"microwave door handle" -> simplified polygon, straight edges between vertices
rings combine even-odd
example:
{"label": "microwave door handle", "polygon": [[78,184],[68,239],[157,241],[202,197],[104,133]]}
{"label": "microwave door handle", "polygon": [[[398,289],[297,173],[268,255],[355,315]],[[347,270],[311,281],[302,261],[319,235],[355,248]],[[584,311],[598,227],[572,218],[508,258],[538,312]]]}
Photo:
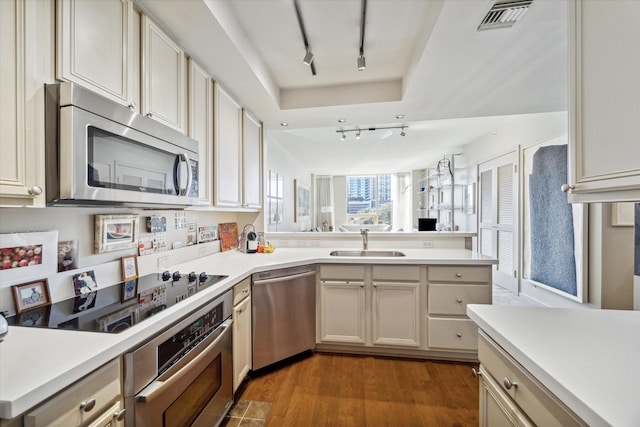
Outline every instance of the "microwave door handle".
{"label": "microwave door handle", "polygon": [[175,172],[176,175],[175,182],[176,191],[179,196],[184,196],[188,194],[188,190],[190,186],[191,182],[191,167],[187,153],[179,154],[178,153],[177,158]]}
{"label": "microwave door handle", "polygon": [[233,320],[229,319],[223,323],[218,327],[221,331],[216,339],[211,343],[189,362],[170,377],[163,381],[157,380],[152,383],[136,396],[136,401],[143,403],[149,403],[157,397],[161,395],[163,391],[170,388],[178,382],[189,372],[193,369],[200,371],[210,363],[207,357],[216,351],[219,343],[223,338],[227,329],[231,326]]}

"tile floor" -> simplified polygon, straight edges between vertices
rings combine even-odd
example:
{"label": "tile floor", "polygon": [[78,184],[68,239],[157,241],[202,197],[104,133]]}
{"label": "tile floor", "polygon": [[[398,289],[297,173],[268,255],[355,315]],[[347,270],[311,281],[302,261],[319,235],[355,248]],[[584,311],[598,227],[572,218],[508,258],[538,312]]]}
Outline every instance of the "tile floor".
{"label": "tile floor", "polygon": [[267,402],[246,400],[239,400],[233,406],[221,424],[221,427],[263,427],[272,404],[271,402]]}
{"label": "tile floor", "polygon": [[536,302],[526,298],[518,296],[508,290],[497,285],[493,284],[492,290],[493,294],[493,305],[505,305],[528,306],[543,306]]}

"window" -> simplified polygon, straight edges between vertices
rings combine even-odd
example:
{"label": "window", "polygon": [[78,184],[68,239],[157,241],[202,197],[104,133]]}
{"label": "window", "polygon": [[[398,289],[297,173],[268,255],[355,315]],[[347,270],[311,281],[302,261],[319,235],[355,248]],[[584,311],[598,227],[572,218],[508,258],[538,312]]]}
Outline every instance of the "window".
{"label": "window", "polygon": [[391,195],[391,175],[385,175],[361,176],[349,176],[346,181],[347,189],[347,216],[348,224],[361,225],[376,224],[393,225],[393,203]]}

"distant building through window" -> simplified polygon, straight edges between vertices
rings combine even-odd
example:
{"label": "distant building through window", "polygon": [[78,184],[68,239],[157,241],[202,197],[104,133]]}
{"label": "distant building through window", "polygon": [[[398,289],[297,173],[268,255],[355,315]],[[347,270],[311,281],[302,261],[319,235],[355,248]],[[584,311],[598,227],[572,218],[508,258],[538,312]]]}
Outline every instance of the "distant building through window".
{"label": "distant building through window", "polygon": [[361,176],[353,176],[347,177],[347,216],[349,224],[384,224],[391,225],[392,221],[393,203],[391,199],[391,175],[385,175]]}

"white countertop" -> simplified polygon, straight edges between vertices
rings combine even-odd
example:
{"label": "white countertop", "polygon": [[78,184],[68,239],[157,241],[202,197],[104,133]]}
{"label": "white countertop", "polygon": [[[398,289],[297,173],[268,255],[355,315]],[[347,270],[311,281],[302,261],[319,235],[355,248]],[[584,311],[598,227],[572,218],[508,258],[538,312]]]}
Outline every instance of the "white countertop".
{"label": "white countertop", "polygon": [[0,345],[0,418],[14,418],[111,360],[117,357],[170,326],[176,319],[185,315],[231,287],[252,273],[273,269],[315,263],[425,264],[464,264],[487,265],[498,263],[495,259],[482,256],[463,249],[401,249],[407,256],[396,258],[361,257],[331,257],[327,248],[279,248],[272,254],[246,254],[236,251],[220,253],[170,267],[169,271],[205,271],[211,274],[229,275],[228,278],[193,296],[158,313],[148,320],[117,334],[20,327],[10,326],[8,334]]}
{"label": "white countertop", "polygon": [[586,423],[593,426],[640,426],[640,311],[524,307],[481,305],[467,305],[467,314],[478,326]]}

